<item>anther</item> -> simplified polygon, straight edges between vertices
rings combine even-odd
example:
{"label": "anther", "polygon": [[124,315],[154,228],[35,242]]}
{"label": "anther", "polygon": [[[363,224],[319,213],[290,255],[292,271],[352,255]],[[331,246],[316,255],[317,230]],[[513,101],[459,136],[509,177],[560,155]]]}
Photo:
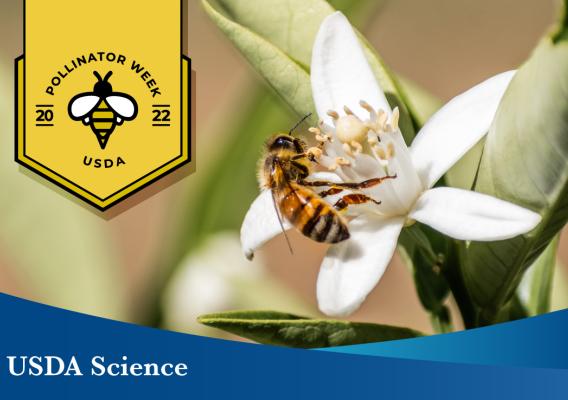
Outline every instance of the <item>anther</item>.
{"label": "anther", "polygon": [[395,107],[391,118],[391,125],[392,127],[395,131],[398,130],[399,119],[400,117],[400,112],[398,107]]}
{"label": "anther", "polygon": [[375,134],[373,133],[369,133],[368,135],[367,142],[372,146],[378,144],[380,140],[379,141],[379,137]]}
{"label": "anther", "polygon": [[347,106],[344,106],[344,112],[348,115],[354,115],[354,114],[351,109]]}
{"label": "anther", "polygon": [[350,144],[354,149],[355,154],[361,154],[363,150],[362,144],[356,141],[351,141]]}
{"label": "anther", "polygon": [[362,100],[359,103],[361,107],[370,113],[373,113],[374,111],[373,109],[366,101]]}
{"label": "anther", "polygon": [[307,150],[308,155],[310,155],[314,157],[315,159],[319,159],[322,155],[323,153],[321,149],[317,147],[312,147]]}
{"label": "anther", "polygon": [[336,112],[332,110],[330,110],[327,112],[327,116],[328,114],[332,119],[337,120],[339,119],[339,114]]}
{"label": "anther", "polygon": [[316,134],[315,138],[316,138],[317,141],[322,142],[332,142],[332,137],[326,134]]}

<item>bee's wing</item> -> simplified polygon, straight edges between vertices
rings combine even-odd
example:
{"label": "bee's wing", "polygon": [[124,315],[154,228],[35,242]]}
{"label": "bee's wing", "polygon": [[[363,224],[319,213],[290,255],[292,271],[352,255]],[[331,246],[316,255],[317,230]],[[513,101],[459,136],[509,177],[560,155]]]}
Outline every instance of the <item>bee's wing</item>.
{"label": "bee's wing", "polygon": [[90,93],[84,93],[76,96],[70,101],[68,109],[70,115],[72,119],[77,120],[82,119],[85,117],[96,107],[100,100],[100,97],[97,96]]}
{"label": "bee's wing", "polygon": [[117,114],[124,120],[131,120],[135,118],[138,112],[137,107],[136,101],[130,96],[126,94],[122,93],[114,93],[105,99],[108,104],[113,110]]}

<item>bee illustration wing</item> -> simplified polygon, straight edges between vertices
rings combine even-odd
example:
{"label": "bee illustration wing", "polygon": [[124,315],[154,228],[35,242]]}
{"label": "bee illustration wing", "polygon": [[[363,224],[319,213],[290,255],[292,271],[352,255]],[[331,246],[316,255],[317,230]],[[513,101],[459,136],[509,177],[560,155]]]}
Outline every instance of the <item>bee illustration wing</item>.
{"label": "bee illustration wing", "polygon": [[70,101],[69,106],[69,113],[72,119],[77,120],[82,119],[85,117],[96,107],[100,100],[100,97],[89,93],[84,93],[76,96]]}
{"label": "bee illustration wing", "polygon": [[127,120],[131,120],[135,118],[137,114],[137,105],[135,100],[131,96],[121,93],[114,93],[107,97],[106,100],[107,104],[113,109],[115,113],[119,115],[122,119]]}

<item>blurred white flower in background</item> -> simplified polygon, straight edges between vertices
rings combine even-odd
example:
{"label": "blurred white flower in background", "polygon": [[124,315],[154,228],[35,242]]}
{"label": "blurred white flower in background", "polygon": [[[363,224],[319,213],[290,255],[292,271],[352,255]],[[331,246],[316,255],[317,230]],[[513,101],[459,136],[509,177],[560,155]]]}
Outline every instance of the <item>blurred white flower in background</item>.
{"label": "blurred white flower in background", "polygon": [[229,335],[219,330],[201,325],[196,320],[198,316],[209,313],[226,311],[236,309],[275,309],[300,314],[313,314],[314,310],[303,304],[301,300],[293,293],[270,277],[266,272],[261,256],[251,262],[243,259],[238,234],[234,232],[223,232],[211,236],[185,259],[172,277],[164,293],[163,302],[164,328],[172,330],[217,337],[225,337]]}

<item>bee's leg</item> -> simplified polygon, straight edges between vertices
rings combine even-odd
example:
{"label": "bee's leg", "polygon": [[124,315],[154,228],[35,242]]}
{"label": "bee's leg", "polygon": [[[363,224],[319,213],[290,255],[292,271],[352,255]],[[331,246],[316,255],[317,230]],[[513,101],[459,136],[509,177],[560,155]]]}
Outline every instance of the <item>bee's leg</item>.
{"label": "bee's leg", "polygon": [[298,154],[292,157],[291,158],[292,161],[295,161],[303,159],[308,157],[307,153],[300,153],[302,154]]}
{"label": "bee's leg", "polygon": [[361,194],[350,194],[342,197],[335,203],[333,207],[338,211],[344,210],[350,205],[363,204],[368,202],[372,202],[378,205],[382,202],[375,200],[368,196]]}
{"label": "bee's leg", "polygon": [[316,159],[320,156],[315,152],[311,150],[316,148],[310,148],[309,150],[304,153],[296,155],[291,158],[292,161],[295,161],[300,160],[306,158],[310,161],[314,163],[319,164],[318,160]]}
{"label": "bee's leg", "polygon": [[322,198],[324,198],[328,196],[337,194],[342,192],[344,189],[336,187],[333,187],[329,189],[321,192],[318,195]]}
{"label": "bee's leg", "polygon": [[308,148],[308,149],[305,154],[310,161],[316,164],[320,164],[319,163],[318,159],[322,156],[324,148],[325,143],[323,142],[318,142],[318,145],[313,147]]}
{"label": "bee's leg", "polygon": [[348,189],[364,189],[372,187],[380,184],[386,180],[390,179],[394,179],[398,176],[395,174],[393,175],[389,175],[382,177],[369,179],[361,182],[343,183],[333,184],[336,186]]}
{"label": "bee's leg", "polygon": [[393,179],[397,177],[395,173],[395,175],[389,175],[384,177],[378,178],[374,178],[360,182],[353,182],[351,183],[347,182],[341,183],[337,183],[326,181],[302,181],[298,183],[306,186],[319,187],[325,186],[330,187],[336,187],[346,189],[364,189],[372,187],[380,184],[384,181],[389,179]]}
{"label": "bee's leg", "polygon": [[292,160],[291,162],[291,166],[295,168],[299,173],[300,176],[304,176],[304,177],[309,175],[309,169],[308,167],[297,160]]}

